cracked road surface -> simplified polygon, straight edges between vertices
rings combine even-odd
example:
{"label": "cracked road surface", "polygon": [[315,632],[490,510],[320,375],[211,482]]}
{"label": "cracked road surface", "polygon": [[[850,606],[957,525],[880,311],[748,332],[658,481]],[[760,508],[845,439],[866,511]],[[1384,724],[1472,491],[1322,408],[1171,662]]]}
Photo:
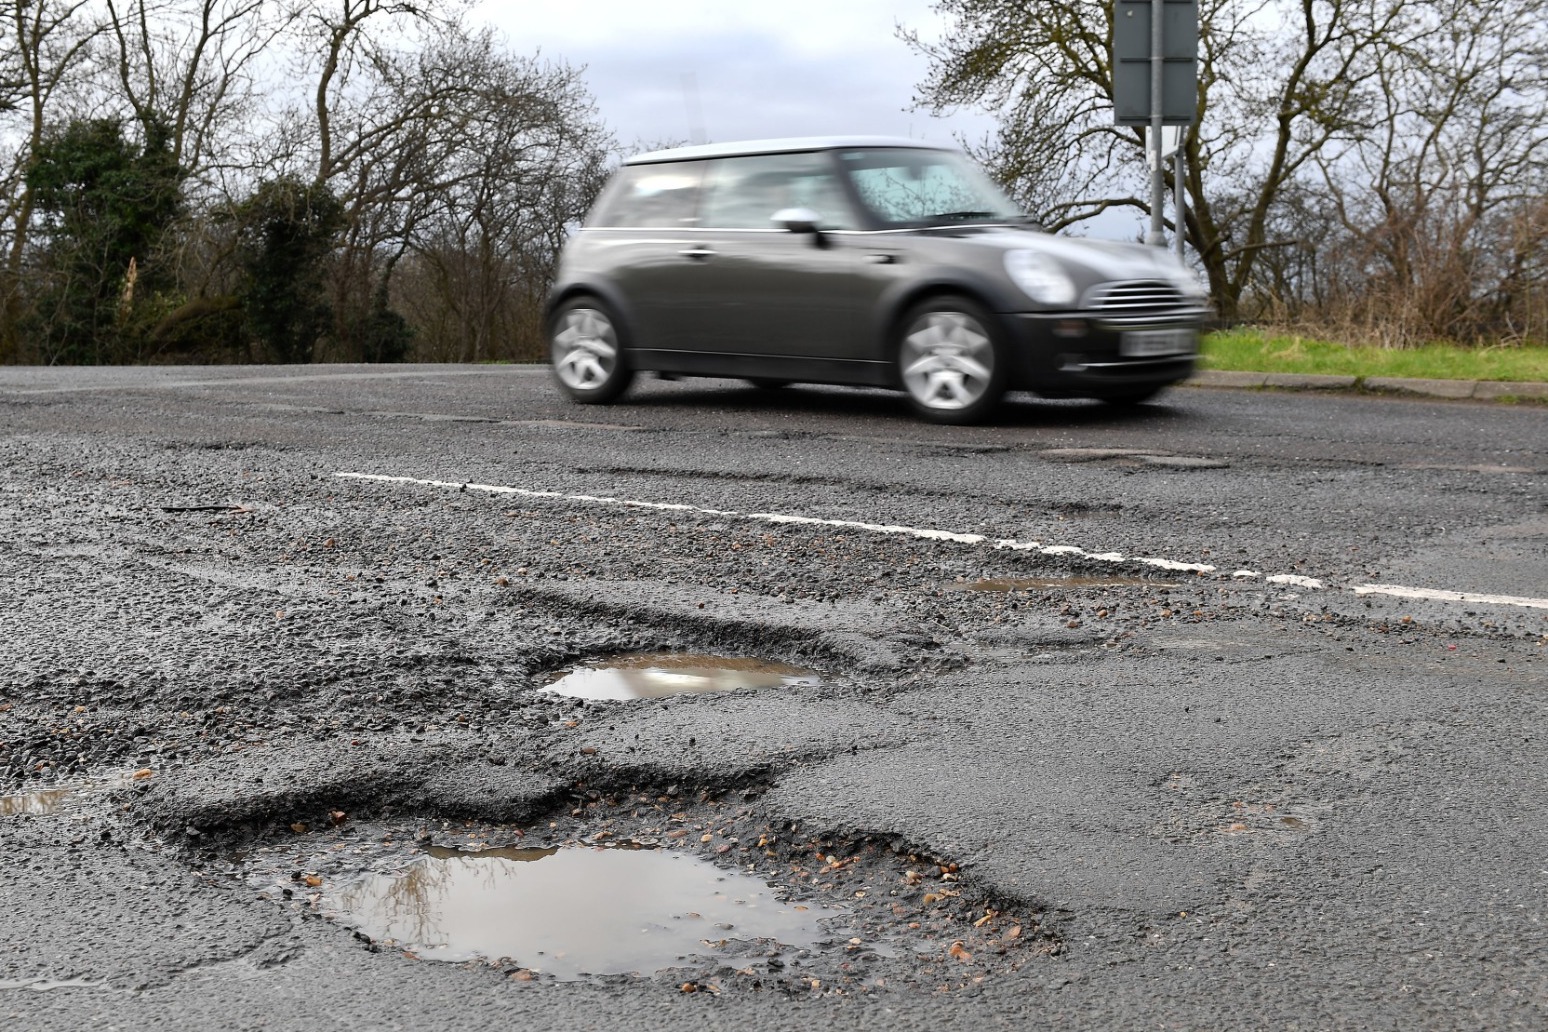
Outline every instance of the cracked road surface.
{"label": "cracked road surface", "polygon": [[[1548,689],[1548,408],[1185,389],[1127,413],[1084,403],[1013,403],[996,427],[934,428],[914,422],[897,396],[819,389],[760,391],[722,381],[643,384],[625,405],[588,410],[560,403],[542,371],[514,367],[0,370],[0,868],[0,1017],[13,1029],[834,1028],[1536,1029],[1548,1026],[1548,836],[1542,747]],[[351,880],[484,846],[552,849],[606,844],[677,850],[763,879],[790,901],[845,910],[826,945],[740,967],[706,954],[660,972],[558,981],[532,957],[439,963],[333,918]],[[787,687],[620,702],[568,699],[543,689],[575,664],[660,651],[758,659],[817,672]]]}

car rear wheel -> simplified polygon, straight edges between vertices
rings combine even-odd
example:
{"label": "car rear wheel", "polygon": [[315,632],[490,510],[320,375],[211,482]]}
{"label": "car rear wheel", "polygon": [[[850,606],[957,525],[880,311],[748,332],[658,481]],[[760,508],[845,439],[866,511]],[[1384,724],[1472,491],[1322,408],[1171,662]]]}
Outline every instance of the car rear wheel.
{"label": "car rear wheel", "polygon": [[605,404],[617,399],[631,384],[634,374],[623,353],[623,327],[606,305],[597,298],[583,296],[566,300],[554,313],[549,326],[551,367],[560,387],[574,400],[583,404]]}
{"label": "car rear wheel", "polygon": [[950,424],[966,424],[980,421],[996,408],[1004,394],[1007,373],[1003,331],[994,316],[974,301],[964,297],[949,296],[931,299],[910,310],[901,321],[896,346],[897,375],[915,411],[929,421]]}

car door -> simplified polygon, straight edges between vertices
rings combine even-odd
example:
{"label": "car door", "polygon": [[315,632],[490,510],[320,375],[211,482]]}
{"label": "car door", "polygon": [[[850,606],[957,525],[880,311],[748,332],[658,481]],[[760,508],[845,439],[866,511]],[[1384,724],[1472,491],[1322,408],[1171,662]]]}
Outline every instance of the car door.
{"label": "car door", "polygon": [[[793,379],[846,379],[845,369],[861,357],[860,249],[854,240],[828,231],[854,228],[854,215],[827,152],[738,156],[719,159],[707,174],[696,237],[700,240],[698,298],[691,334],[695,347],[714,359],[717,369],[731,375],[775,376]],[[772,223],[776,212],[804,208],[820,214],[819,232],[793,232]]]}

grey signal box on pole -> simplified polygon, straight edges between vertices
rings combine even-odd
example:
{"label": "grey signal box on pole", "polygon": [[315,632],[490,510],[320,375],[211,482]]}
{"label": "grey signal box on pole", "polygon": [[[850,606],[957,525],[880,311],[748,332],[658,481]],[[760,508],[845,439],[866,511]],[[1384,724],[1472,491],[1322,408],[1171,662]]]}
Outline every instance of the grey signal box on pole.
{"label": "grey signal box on pole", "polygon": [[1199,25],[1198,0],[1117,0],[1115,5],[1112,56],[1113,90],[1116,125],[1145,126],[1152,125],[1152,57],[1153,53],[1152,10],[1158,5],[1163,11],[1161,40],[1162,76],[1162,124],[1190,125],[1196,117],[1197,69]]}

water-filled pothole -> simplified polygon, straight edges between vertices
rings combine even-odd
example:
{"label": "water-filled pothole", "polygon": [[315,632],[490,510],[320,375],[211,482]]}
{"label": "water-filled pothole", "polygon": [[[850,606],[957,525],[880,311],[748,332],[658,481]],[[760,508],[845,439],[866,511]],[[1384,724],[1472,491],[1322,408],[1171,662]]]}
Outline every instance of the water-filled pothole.
{"label": "water-filled pothole", "polygon": [[133,775],[112,776],[96,781],[57,785],[40,789],[0,796],[0,816],[44,816],[54,814],[66,809],[79,808],[81,801],[150,776],[150,770]]}
{"label": "water-filled pothole", "polygon": [[1051,591],[1077,589],[1100,589],[1144,586],[1152,588],[1176,586],[1170,583],[1131,577],[1068,576],[1064,577],[1030,578],[1005,577],[953,582],[944,586],[949,590],[1008,593],[1026,591]]}
{"label": "water-filled pothole", "polygon": [[[539,905],[479,898],[455,906],[483,921],[510,906],[518,913],[506,923],[535,916],[542,905],[557,910],[556,928],[578,930],[596,914],[608,914],[611,939],[642,938],[655,951],[647,962],[627,965],[645,980],[708,991],[769,991],[802,996],[910,989],[934,992],[970,988],[1023,969],[1062,948],[1031,912],[962,881],[958,867],[887,838],[832,838],[762,812],[743,790],[726,797],[708,789],[688,794],[678,786],[591,791],[576,782],[574,799],[539,819],[518,825],[464,821],[356,820],[339,810],[325,821],[281,823],[233,857],[229,872],[288,910],[336,917],[371,950],[404,948],[418,956],[469,957],[468,964],[497,966],[517,980],[546,982],[605,966],[551,940],[521,946],[452,944],[422,916],[426,905],[440,909],[454,896],[452,881],[476,883],[482,893],[502,894],[539,875],[603,844],[616,845],[597,862],[680,864],[700,880],[697,885],[607,870],[582,870],[563,885],[550,884]],[[670,916],[641,919],[631,908],[638,902],[658,906]],[[649,923],[693,934],[685,948]]]}
{"label": "water-filled pothole", "polygon": [[54,788],[50,789],[10,795],[0,796],[0,816],[24,815],[43,815],[55,812],[77,790],[69,788]]}
{"label": "water-filled pothole", "polygon": [[843,912],[822,905],[782,902],[772,887],[757,877],[727,870],[699,857],[670,850],[590,847],[459,850],[437,847],[396,873],[370,875],[334,891],[340,921],[380,941],[396,944],[422,958],[454,961],[507,959],[523,968],[564,980],[602,974],[653,974],[682,966],[694,958],[733,962],[739,967],[764,964],[789,950],[814,947],[828,938],[821,923]]}
{"label": "water-filled pothole", "polygon": [[587,700],[617,701],[661,698],[673,695],[721,692],[748,689],[764,689],[821,684],[821,677],[813,670],[752,658],[676,653],[642,653],[607,657],[590,664],[574,666],[545,687],[542,691]]}

